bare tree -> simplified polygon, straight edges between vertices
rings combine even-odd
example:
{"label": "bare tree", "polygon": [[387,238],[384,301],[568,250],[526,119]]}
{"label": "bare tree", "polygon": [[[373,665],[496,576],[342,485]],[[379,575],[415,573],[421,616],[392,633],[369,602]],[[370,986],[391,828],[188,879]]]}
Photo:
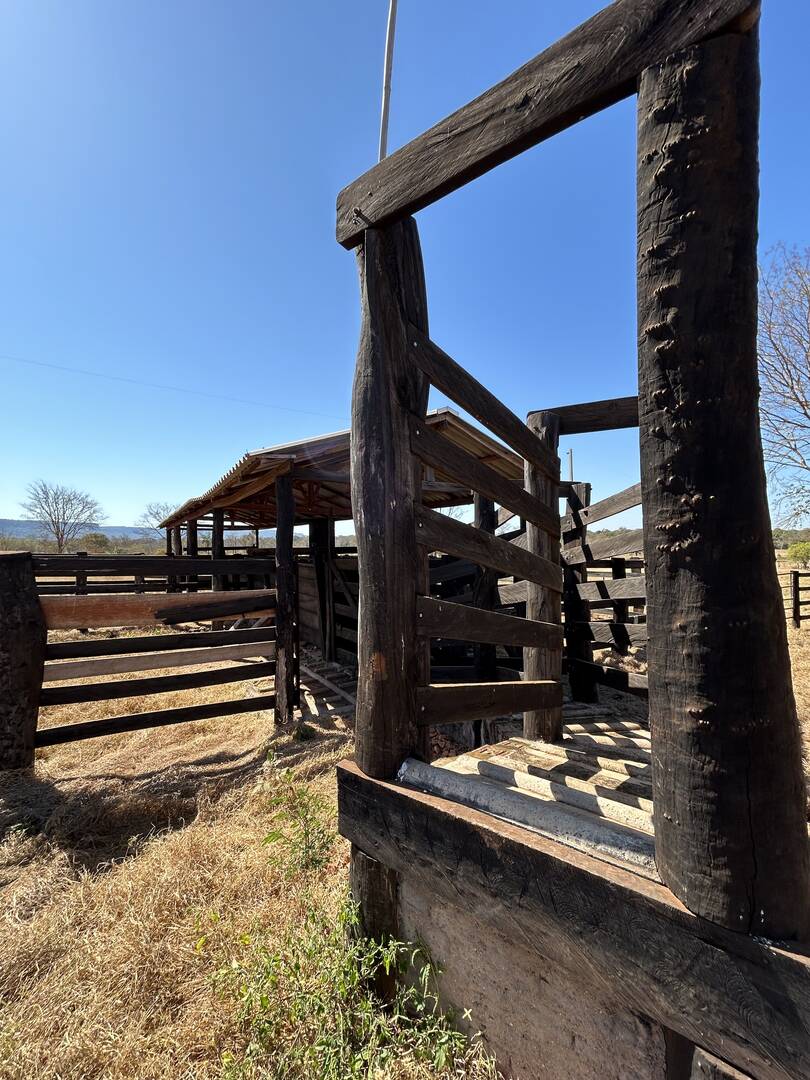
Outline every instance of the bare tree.
{"label": "bare tree", "polygon": [[149,502],[135,524],[141,529],[144,538],[149,539],[161,538],[162,532],[159,523],[167,517],[175,508],[174,504],[166,502]]}
{"label": "bare tree", "polygon": [[772,250],[770,264],[761,271],[758,351],[761,392],[760,405],[765,456],[784,513],[782,524],[795,523],[810,514],[810,247],[802,251],[780,245]]}
{"label": "bare tree", "polygon": [[38,522],[42,537],[56,541],[57,552],[62,553],[66,547],[89,529],[96,528],[104,516],[99,503],[87,493],[61,485],[38,480],[27,487],[27,499],[20,503],[28,519]]}

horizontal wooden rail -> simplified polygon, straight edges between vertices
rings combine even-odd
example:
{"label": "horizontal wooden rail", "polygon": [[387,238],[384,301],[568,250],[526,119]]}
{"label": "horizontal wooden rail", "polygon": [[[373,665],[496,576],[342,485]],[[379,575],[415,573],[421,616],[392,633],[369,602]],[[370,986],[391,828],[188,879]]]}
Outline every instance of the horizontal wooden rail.
{"label": "horizontal wooden rail", "polygon": [[63,744],[92,738],[181,723],[273,709],[276,695],[262,695],[230,701],[225,701],[117,716],[106,719],[38,729],[35,735],[35,747],[42,747]]}
{"label": "horizontal wooden rail", "polygon": [[420,726],[451,724],[466,720],[494,718],[533,709],[553,708],[562,705],[562,687],[560,683],[552,680],[499,682],[490,683],[434,684],[416,688],[417,720]]}
{"label": "horizontal wooden rail", "polygon": [[141,653],[129,656],[114,656],[83,660],[72,660],[46,663],[43,673],[43,682],[90,678],[97,676],[215,663],[255,657],[263,657],[268,660],[275,659],[276,643],[272,641],[264,644],[241,643],[212,647],[149,653]]}
{"label": "horizontal wooden rail", "polygon": [[562,520],[562,534],[576,530],[580,526],[574,518],[578,518],[582,525],[589,525],[640,505],[641,501],[641,485],[638,483],[599,502],[583,508],[577,511],[576,515],[568,514]]}
{"label": "horizontal wooden rail", "polygon": [[517,576],[544,586],[557,592],[562,592],[562,578],[561,569],[550,561],[464,523],[458,522],[448,517],[424,508],[418,508],[416,515],[418,544],[431,550],[442,551],[496,570],[504,574]]}
{"label": "horizontal wooden rail", "polygon": [[420,635],[494,644],[552,649],[562,647],[562,629],[560,625],[529,620],[447,601],[421,596],[417,598],[417,631]]}
{"label": "horizontal wooden rail", "polygon": [[717,0],[709,5],[703,0],[617,0],[503,80],[377,164],[341,191],[337,201],[336,239],[348,249],[358,245],[366,228],[410,215],[529,148],[635,92],[640,73],[666,57],[723,29],[751,6],[751,0]]}
{"label": "horizontal wooden rail", "polygon": [[138,626],[224,618],[229,616],[249,613],[255,616],[272,613],[275,608],[275,592],[271,590],[244,590],[237,592],[206,592],[198,594],[165,595],[161,594],[115,594],[111,596],[44,596],[40,601],[48,629],[100,628],[118,626]]}
{"label": "horizontal wooden rail", "polygon": [[646,623],[632,623],[616,622],[604,620],[585,623],[574,623],[573,625],[587,630],[589,639],[594,643],[613,646],[621,648],[646,642],[648,637]]}
{"label": "horizontal wooden rail", "polygon": [[60,705],[111,700],[180,691],[266,677],[274,674],[276,666],[274,660],[206,671],[142,679],[112,681],[46,688],[41,691],[39,704],[41,708]]}
{"label": "horizontal wooden rail", "polygon": [[415,417],[410,417],[411,449],[426,464],[442,471],[467,484],[475,491],[488,497],[554,536],[559,536],[560,522],[559,515],[516,483],[459,447],[432,429],[425,421]]}
{"label": "horizontal wooden rail", "polygon": [[[111,595],[129,593],[166,593],[169,587],[167,580],[139,583],[119,581],[79,585],[74,582],[66,582],[42,584],[38,583],[37,591],[40,596],[101,595]],[[211,578],[205,579],[196,575],[194,580],[205,589],[210,589]]]}
{"label": "horizontal wooden rail", "polygon": [[596,681],[611,688],[631,693],[648,694],[648,679],[647,675],[624,671],[619,669],[578,659],[569,661],[569,666],[576,665],[585,669],[595,677]]}
{"label": "horizontal wooden rail", "polygon": [[215,559],[202,557],[136,556],[99,555],[95,556],[46,556],[34,556],[34,568],[36,576],[61,576],[78,572],[91,574],[120,575],[140,574],[162,576],[183,576],[189,574],[266,573],[273,568],[275,561],[273,557],[250,557],[244,558],[235,556]]}
{"label": "horizontal wooden rail", "polygon": [[49,644],[46,649],[46,660],[98,657],[132,653],[188,649],[206,649],[213,646],[252,642],[258,643],[275,641],[275,627],[271,626],[238,630],[208,631],[156,634],[133,637],[90,639]]}
{"label": "horizontal wooden rail", "polygon": [[638,427],[638,396],[630,396],[586,403],[556,407],[549,410],[559,417],[560,425],[560,435],[570,435]]}
{"label": "horizontal wooden rail", "polygon": [[580,599],[592,603],[602,600],[615,601],[646,601],[646,576],[639,574],[619,579],[610,579],[592,580],[576,585],[576,590]]}
{"label": "horizontal wooden rail", "polygon": [[418,329],[409,323],[407,330],[410,360],[420,368],[434,386],[504,441],[522,457],[551,478],[559,475],[559,462],[556,456],[526,425],[492,393]]}

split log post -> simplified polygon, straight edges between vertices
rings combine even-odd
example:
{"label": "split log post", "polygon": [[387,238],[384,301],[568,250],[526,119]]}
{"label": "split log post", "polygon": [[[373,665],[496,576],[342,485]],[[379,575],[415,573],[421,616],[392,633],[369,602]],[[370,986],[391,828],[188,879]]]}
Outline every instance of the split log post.
{"label": "split log post", "polygon": [[[561,624],[561,593],[527,580],[526,619]],[[524,677],[527,681],[551,679],[559,682],[561,677],[562,652],[560,648],[546,649],[527,647],[524,651]],[[551,742],[562,738],[562,706],[538,710],[524,712],[523,733],[525,738]],[[559,460],[555,475],[547,476],[526,460],[524,467],[525,489],[559,514]],[[527,551],[543,557],[558,565],[560,561],[560,535],[552,536],[527,520],[526,525]],[[536,412],[529,415],[528,425],[533,432],[546,443],[556,456],[558,450],[559,424],[556,414],[549,412]]]}
{"label": "split log post", "polygon": [[[215,508],[212,512],[211,539],[211,559],[224,559],[226,555],[224,537],[224,510]],[[226,587],[227,575],[212,575],[212,591],[223,591]],[[223,628],[225,624],[222,620],[212,621],[212,630],[218,630]]]}
{"label": "split log post", "polygon": [[291,475],[287,473],[278,477],[275,482],[276,514],[276,588],[277,592],[276,625],[277,644],[276,648],[275,705],[275,721],[277,725],[287,725],[292,721],[294,707],[296,703],[295,648],[297,614],[293,544],[295,505]]}
{"label": "split log post", "polygon": [[32,556],[24,552],[0,553],[0,770],[30,768],[34,761],[34,747],[47,637],[45,622],[38,596]]}
{"label": "split log post", "polygon": [[[187,521],[186,530],[186,555],[190,557],[197,557],[199,553],[198,530],[198,524],[196,519]],[[198,591],[199,580],[196,575],[190,575],[187,579],[189,591]]]}
{"label": "split log post", "polygon": [[[416,595],[425,588],[427,555],[417,544],[416,511],[421,503],[421,462],[411,453],[409,415],[425,418],[429,387],[426,376],[408,360],[407,322],[428,334],[427,303],[418,229],[410,217],[384,229],[369,229],[358,252],[362,321],[352,398],[351,476],[353,514],[357,539],[359,584],[358,675],[356,718],[356,759],[363,772],[380,779],[393,779],[403,761],[427,743],[428,729],[421,735],[417,722],[416,686],[429,680],[429,641],[416,635]],[[352,892],[359,905],[362,921],[378,941],[397,934],[397,879],[396,871],[352,848]]]}
{"label": "split log post", "polygon": [[757,368],[758,39],[756,26],[723,34],[679,52],[641,74],[638,103],[638,224],[639,408],[649,639],[648,643],[656,856],[661,878],[693,913],[728,928],[779,939],[806,939],[810,914],[810,869],[799,734],[791,681],[783,606],[775,568],[759,428]]}
{"label": "split log post", "polygon": [[317,584],[321,627],[322,653],[324,660],[331,662],[335,660],[335,630],[334,585],[331,566],[335,553],[335,531],[334,518],[320,518],[312,521],[309,526],[310,555],[314,566]]}
{"label": "split log post", "polygon": [[[173,556],[173,531],[171,527],[167,527],[165,531],[165,535],[166,542],[165,549],[167,558],[171,559]],[[167,592],[172,593],[178,591],[178,578],[174,575],[167,575]]]}
{"label": "split log post", "polygon": [[[571,566],[565,565],[563,575],[566,652],[571,697],[575,701],[593,703],[598,701],[598,690],[595,670],[577,662],[592,663],[594,658],[589,632],[586,625],[590,620],[590,605],[579,597],[578,586],[588,581],[587,562]],[[563,536],[563,552],[567,543],[578,549],[585,547],[587,538],[587,524],[581,519],[579,512],[589,505],[591,500],[591,484],[578,482],[569,484],[568,506],[572,520],[576,523],[575,529]]]}

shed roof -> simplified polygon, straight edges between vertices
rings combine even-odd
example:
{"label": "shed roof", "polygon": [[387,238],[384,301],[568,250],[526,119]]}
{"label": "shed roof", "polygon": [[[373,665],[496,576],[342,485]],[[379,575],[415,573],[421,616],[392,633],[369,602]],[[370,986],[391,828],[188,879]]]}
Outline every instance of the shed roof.
{"label": "shed roof", "polygon": [[[291,471],[296,508],[296,524],[323,517],[347,519],[352,516],[349,473],[350,461],[350,430],[346,430],[256,450],[246,454],[203,495],[189,499],[160,522],[163,528],[205,518],[215,509],[223,509],[232,520],[257,528],[272,528],[276,526],[275,481],[278,476]],[[453,443],[509,478],[523,481],[522,459],[489,435],[462,418],[451,408],[441,408],[428,414],[426,422]],[[435,507],[466,504],[472,500],[471,489],[459,485],[449,476],[437,470],[432,474],[427,470],[423,482],[424,505]]]}

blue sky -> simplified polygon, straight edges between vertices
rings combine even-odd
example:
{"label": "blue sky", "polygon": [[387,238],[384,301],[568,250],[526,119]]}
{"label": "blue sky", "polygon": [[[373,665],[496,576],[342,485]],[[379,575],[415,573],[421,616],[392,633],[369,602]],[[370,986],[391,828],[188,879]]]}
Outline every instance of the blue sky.
{"label": "blue sky", "polygon": [[[178,502],[209,487],[245,450],[346,427],[359,319],[354,258],[333,240],[336,191],[375,161],[387,0],[296,4],[265,0],[118,0],[4,0],[0,6],[0,296],[0,373],[3,389],[1,516],[16,517],[26,483],[39,477],[87,489],[99,499],[111,524],[130,524],[149,500]],[[428,280],[432,337],[522,415],[536,408],[635,392],[634,102],[627,101],[505,165],[418,215]],[[389,148],[397,147],[501,78],[601,6],[598,0],[557,3],[400,0]],[[810,7],[805,0],[766,0],[762,26],[763,68],[761,245],[809,243],[806,40],[810,39]],[[591,481],[598,499],[638,479],[637,433],[621,432],[573,439],[577,478]],[[99,378],[60,369],[65,367],[117,377]],[[138,382],[181,387],[177,393]]]}

